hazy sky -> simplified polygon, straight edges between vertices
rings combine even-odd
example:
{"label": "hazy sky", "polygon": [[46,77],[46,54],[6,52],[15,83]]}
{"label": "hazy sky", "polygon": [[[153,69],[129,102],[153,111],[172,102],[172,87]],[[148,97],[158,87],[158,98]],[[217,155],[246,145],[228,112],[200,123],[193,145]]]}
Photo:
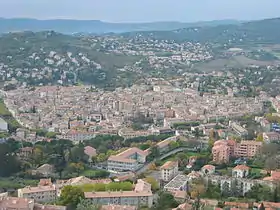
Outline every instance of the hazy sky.
{"label": "hazy sky", "polygon": [[280,0],[0,0],[0,17],[28,17],[42,19],[67,18],[68,19],[95,19],[113,22],[145,22],[170,20],[186,22],[205,20],[234,19],[245,20],[259,19],[273,17],[280,17]]}

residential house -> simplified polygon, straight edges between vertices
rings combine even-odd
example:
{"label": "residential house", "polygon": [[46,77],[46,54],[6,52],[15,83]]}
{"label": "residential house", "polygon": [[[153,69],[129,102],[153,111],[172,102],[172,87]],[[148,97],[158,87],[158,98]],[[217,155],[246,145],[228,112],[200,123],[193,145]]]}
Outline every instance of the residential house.
{"label": "residential house", "polygon": [[249,175],[250,169],[251,168],[245,165],[238,165],[232,169],[232,176],[236,178],[245,178]]}
{"label": "residential house", "polygon": [[19,148],[19,152],[17,154],[18,157],[22,159],[25,159],[31,156],[33,152],[33,148],[31,147],[24,147],[20,149]]}
{"label": "residential house", "polygon": [[264,132],[263,135],[263,139],[265,143],[278,142],[280,141],[280,134],[276,132]]}
{"label": "residential house", "polygon": [[98,154],[97,153],[96,149],[90,146],[86,146],[85,148],[84,146],[84,153],[89,156],[89,162],[91,162],[92,161],[92,157],[94,157]]}
{"label": "residential house", "polygon": [[165,164],[160,167],[161,173],[161,179],[166,182],[170,181],[172,179],[177,175],[178,175],[178,161],[167,161]]}
{"label": "residential house", "polygon": [[34,210],[34,206],[35,204],[34,199],[29,199],[13,197],[0,197],[0,209],[3,210]]}
{"label": "residential house", "polygon": [[205,165],[201,168],[201,172],[205,175],[211,175],[215,173],[215,166],[211,165]]}

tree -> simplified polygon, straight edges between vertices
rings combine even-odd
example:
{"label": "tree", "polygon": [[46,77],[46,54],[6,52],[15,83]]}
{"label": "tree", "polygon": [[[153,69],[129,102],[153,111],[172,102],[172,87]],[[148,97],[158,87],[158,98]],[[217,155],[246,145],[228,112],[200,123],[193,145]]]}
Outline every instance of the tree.
{"label": "tree", "polygon": [[263,142],[264,141],[263,136],[263,134],[262,133],[258,134],[258,135],[256,139],[256,141]]}
{"label": "tree", "polygon": [[149,156],[152,160],[157,159],[160,155],[159,148],[156,146],[152,146],[150,150],[150,155]]}
{"label": "tree", "polygon": [[59,204],[75,209],[81,200],[85,198],[84,195],[83,191],[78,187],[76,186],[66,186],[62,189],[61,194],[61,195],[59,199]]}
{"label": "tree", "polygon": [[149,183],[150,184],[151,184],[152,191],[154,191],[154,192],[158,190],[159,190],[159,184],[155,178],[153,177],[148,177],[143,180]]}
{"label": "tree", "polygon": [[161,210],[165,209],[176,208],[178,206],[178,202],[175,200],[173,195],[167,192],[160,192],[159,194],[159,198],[156,205],[153,209],[156,210]]}
{"label": "tree", "polygon": [[18,172],[20,169],[20,164],[16,158],[13,154],[11,149],[7,143],[2,143],[4,144],[0,144],[0,177],[3,176],[10,176],[14,173]]}

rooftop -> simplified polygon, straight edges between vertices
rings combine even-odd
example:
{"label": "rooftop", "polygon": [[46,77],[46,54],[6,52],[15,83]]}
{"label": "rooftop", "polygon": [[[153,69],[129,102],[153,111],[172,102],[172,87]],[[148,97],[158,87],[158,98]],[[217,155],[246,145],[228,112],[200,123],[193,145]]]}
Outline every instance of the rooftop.
{"label": "rooftop", "polygon": [[168,161],[164,163],[165,164],[161,166],[160,169],[162,170],[167,169],[171,169],[177,167],[178,167],[178,162],[176,161]]}
{"label": "rooftop", "polygon": [[188,180],[189,180],[187,176],[185,175],[178,175],[175,177],[166,185],[165,186],[164,188],[172,188],[179,189],[184,185],[185,185]]}

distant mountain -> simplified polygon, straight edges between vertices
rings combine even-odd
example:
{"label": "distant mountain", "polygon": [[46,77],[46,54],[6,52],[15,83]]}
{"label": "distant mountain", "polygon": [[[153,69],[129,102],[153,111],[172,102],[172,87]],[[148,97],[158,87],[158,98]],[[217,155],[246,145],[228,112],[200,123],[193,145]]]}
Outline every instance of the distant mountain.
{"label": "distant mountain", "polygon": [[143,37],[161,40],[174,40],[178,42],[185,42],[185,41],[206,43],[229,44],[243,44],[248,45],[253,44],[271,44],[280,43],[280,18],[275,18],[271,19],[268,19],[237,24],[230,24],[214,25],[210,26],[208,25],[191,27],[180,29],[161,31],[155,31],[129,32],[121,34],[125,37],[133,37],[141,35]]}
{"label": "distant mountain", "polygon": [[98,34],[114,32],[112,33],[118,33],[138,31],[163,31],[174,30],[182,28],[194,27],[213,26],[231,24],[238,24],[241,22],[234,20],[227,20],[211,21],[190,23],[174,22],[162,22],[140,23],[112,23],[104,22],[97,20],[65,20],[61,19],[53,20],[40,20],[34,19],[18,18],[10,19],[0,18],[0,33],[16,32],[25,31],[32,31],[36,32],[41,31],[55,31],[61,33],[71,34],[76,33],[94,33]]}

